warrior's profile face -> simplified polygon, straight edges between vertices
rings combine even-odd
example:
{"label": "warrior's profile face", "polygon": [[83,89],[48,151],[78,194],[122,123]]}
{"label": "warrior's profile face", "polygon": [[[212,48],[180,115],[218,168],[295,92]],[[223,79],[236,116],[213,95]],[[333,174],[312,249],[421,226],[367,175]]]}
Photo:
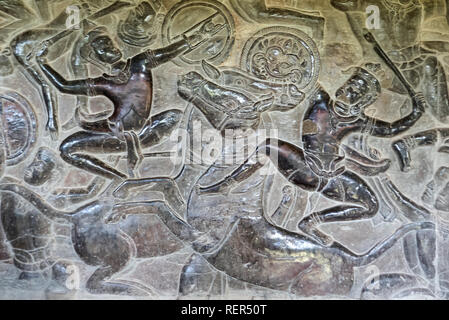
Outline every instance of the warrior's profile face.
{"label": "warrior's profile face", "polygon": [[122,55],[121,51],[117,48],[116,48],[114,43],[110,37],[103,35],[93,39],[90,45],[97,59],[104,63],[111,64],[115,63],[121,59]]}
{"label": "warrior's profile face", "polygon": [[344,85],[337,90],[335,95],[336,99],[334,109],[340,116],[347,117],[359,116],[363,114],[364,109],[376,101],[377,97],[380,92],[380,85],[375,77],[363,70],[358,70],[346,81]]}
{"label": "warrior's profile face", "polygon": [[340,102],[345,104],[352,105],[359,103],[364,96],[369,92],[369,85],[366,80],[362,78],[358,75],[355,75],[348,79],[345,84],[336,91],[336,99]]}

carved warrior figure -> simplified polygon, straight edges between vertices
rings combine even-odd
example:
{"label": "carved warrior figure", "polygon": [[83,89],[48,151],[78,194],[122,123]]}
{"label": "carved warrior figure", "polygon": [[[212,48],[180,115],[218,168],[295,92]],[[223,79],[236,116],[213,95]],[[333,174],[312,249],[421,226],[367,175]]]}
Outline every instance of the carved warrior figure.
{"label": "carved warrior figure", "polygon": [[[421,42],[418,37],[426,0],[333,0],[326,2],[345,12],[367,58],[372,56],[373,36],[359,32],[365,25],[367,5],[379,6],[382,30],[373,30],[391,58],[375,43],[374,48],[396,76],[391,89],[411,96],[412,112],[391,124],[368,116],[363,111],[375,102],[382,90],[370,67],[358,68],[337,92],[334,100],[321,85],[308,94],[315,81],[319,68],[311,72],[305,55],[319,52],[293,46],[288,30],[298,25],[310,29],[315,41],[323,40],[324,20],[319,13],[269,6],[265,0],[230,0],[225,2],[243,21],[268,24],[265,36],[258,33],[252,38],[261,39],[254,50],[241,55],[241,69],[226,67],[215,68],[192,49],[198,47],[215,54],[218,47],[206,29],[217,27],[186,22],[182,27],[191,28],[166,47],[143,52],[127,59],[109,34],[108,28],[97,25],[96,20],[124,7],[129,7],[113,28],[119,38],[134,50],[147,48],[155,38],[161,6],[160,0],[132,0],[133,4],[114,0],[77,0],[82,15],[81,30],[64,30],[68,11],[54,18],[52,5],[65,1],[28,0],[24,1],[0,0],[1,11],[19,20],[8,26],[27,31],[0,30],[0,75],[14,72],[9,60],[11,53],[38,87],[48,114],[47,128],[55,139],[58,130],[57,105],[50,83],[61,92],[76,95],[75,116],[62,129],[82,128],[59,144],[62,159],[69,164],[97,175],[86,189],[71,188],[66,191],[71,201],[52,202],[23,186],[27,183],[32,190],[46,190],[60,164],[52,150],[40,146],[18,174],[21,182],[8,178],[0,181],[0,247],[3,241],[8,249],[8,259],[20,270],[19,280],[52,275],[55,281],[66,265],[60,262],[52,247],[62,236],[56,232],[63,225],[72,236],[64,235],[84,265],[94,270],[85,283],[85,290],[93,294],[152,295],[153,290],[139,282],[117,279],[116,274],[136,271],[134,258],[148,258],[174,253],[188,244],[194,252],[187,261],[178,279],[180,295],[210,293],[219,281],[221,290],[230,282],[239,280],[245,283],[304,296],[349,295],[355,281],[354,267],[366,266],[402,240],[404,258],[412,275],[399,273],[377,275],[362,287],[362,297],[394,292],[388,297],[407,297],[420,289],[430,297],[436,297],[435,291],[421,288],[420,280],[448,291],[444,271],[440,273],[437,265],[448,257],[436,256],[438,231],[433,223],[424,221],[430,213],[402,195],[389,179],[380,180],[410,224],[404,225],[363,253],[357,253],[316,228],[322,223],[366,219],[382,210],[382,193],[361,176],[375,176],[388,170],[392,161],[372,155],[370,159],[342,142],[354,131],[377,137],[395,137],[409,130],[423,116],[426,103],[437,120],[449,121],[449,106],[446,77],[433,49],[441,52],[449,48],[449,42]],[[216,170],[215,164],[200,178],[202,168],[185,166],[174,179],[161,177],[131,179],[142,158],[142,149],[162,142],[189,113],[173,109],[152,116],[153,92],[152,69],[177,57],[184,59],[190,54],[201,61],[206,77],[195,71],[185,71],[173,89],[223,135],[228,128],[241,135],[252,134],[268,111],[291,111],[309,95],[309,105],[302,120],[301,148],[286,141],[270,139],[258,147],[254,154],[223,180],[216,183],[227,171]],[[245,200],[238,195],[253,192],[250,177],[264,165],[254,161],[263,152],[270,158],[289,183],[284,185],[282,197],[270,218],[262,212],[271,204],[264,205],[260,192]],[[411,151],[420,146],[439,145],[438,152],[449,153],[449,128],[442,126],[398,137],[392,144],[403,171],[411,169]],[[296,226],[298,219],[293,218],[298,192],[292,185],[342,203],[311,214],[299,223],[299,232],[286,231],[288,221]],[[437,210],[449,213],[449,166],[438,169],[422,196],[422,202]],[[114,200],[105,196],[74,209],[66,204],[81,203],[98,195],[107,179],[127,179],[113,192]],[[71,80],[66,80],[50,64],[58,54],[64,54],[70,47]],[[104,96],[113,103],[113,111],[90,114],[88,96]],[[113,153],[126,154],[128,170],[127,174],[98,158]],[[129,191],[144,185],[148,191],[163,193],[165,201],[143,201]],[[216,207],[214,214],[199,218],[196,209],[206,199]],[[0,101],[1,114],[12,123],[26,113],[5,114],[5,103]],[[206,7],[218,0],[190,0],[178,3]],[[98,66],[105,74],[97,78],[89,78],[88,64]],[[110,204],[128,193],[133,194],[127,203]],[[257,209],[249,214],[241,202],[250,202]],[[232,197],[236,199],[240,216],[232,211]],[[0,175],[3,175],[4,154],[0,153]],[[243,192],[233,188],[247,179]],[[173,20],[167,19],[167,27],[177,31]],[[308,60],[320,62],[318,55],[311,54]],[[446,3],[445,11],[449,12],[449,0],[432,0]],[[218,11],[211,16],[218,20],[224,17]],[[6,173],[15,175],[17,169],[9,167]],[[224,202],[226,214],[217,207]],[[287,34],[278,42],[277,33]],[[31,153],[23,152],[20,157],[25,158]],[[228,48],[222,54],[227,58]]]}
{"label": "carved warrior figure", "polygon": [[[113,102],[114,110],[110,118],[92,123],[82,122],[81,127],[86,130],[78,132],[65,139],[60,146],[61,156],[66,162],[95,174],[108,178],[126,178],[127,175],[99,160],[81,152],[100,153],[122,153],[127,150],[128,162],[128,168],[131,173],[143,158],[139,147],[146,147],[157,144],[169,135],[178,123],[182,113],[177,110],[169,110],[150,118],[152,103],[153,84],[151,69],[169,61],[190,49],[193,43],[201,41],[203,36],[199,33],[162,48],[153,50],[148,50],[131,58],[122,64],[123,68],[116,76],[104,75],[100,77],[67,81],[46,62],[45,56],[48,51],[45,44],[38,55],[39,66],[53,84],[63,93],[92,96],[101,95],[106,97]],[[97,54],[103,56],[103,60],[113,64],[118,63],[122,56],[120,51],[108,37],[103,36],[95,39],[94,45],[98,47]]]}
{"label": "carved warrior figure", "polygon": [[[379,0],[375,1],[367,0],[332,0],[331,4],[337,9],[345,12],[352,29],[361,44],[365,59],[369,60],[373,57],[371,49],[363,39],[362,31],[366,24],[366,7],[375,4],[380,10],[378,17],[380,21],[380,29],[374,29],[370,30],[379,41],[394,62],[402,72],[409,83],[417,90],[423,93],[432,115],[442,122],[447,123],[449,115],[449,99],[447,82],[445,72],[433,49],[429,51],[429,44],[434,48],[447,47],[447,42],[441,41],[440,46],[434,41],[428,42],[420,40],[419,35],[421,28],[425,3],[418,0],[399,1]],[[406,93],[401,83],[395,79],[390,89],[400,93]]]}
{"label": "carved warrior figure", "polygon": [[[70,59],[70,70],[75,78],[85,78],[89,77],[87,65],[90,63],[98,67],[106,73],[113,75],[119,73],[123,65],[123,61],[113,64],[107,61],[107,57],[99,53],[103,46],[99,43],[103,37],[109,37],[107,28],[103,26],[98,26],[87,19],[83,26],[83,34],[75,43],[73,47]],[[125,24],[120,24],[119,28],[118,37],[127,43],[134,41],[139,41],[138,44],[149,45],[156,35],[154,28],[148,31],[149,27],[155,25],[154,9],[148,2],[144,1],[138,5],[130,9],[128,13],[128,17]],[[84,118],[89,120],[107,115],[101,113],[93,115],[89,115],[88,100],[88,96],[77,96],[77,107],[76,111]],[[64,125],[62,129],[70,129],[76,125],[76,121],[72,121],[75,117]],[[152,5],[159,7],[158,1],[154,0]],[[140,34],[144,32],[146,36]],[[137,28],[136,32],[133,28]]]}
{"label": "carved warrior figure", "polygon": [[[26,74],[30,76],[32,81],[39,87],[47,114],[47,120],[46,127],[53,139],[57,138],[59,129],[58,126],[58,112],[57,103],[55,96],[45,78],[37,67],[33,58],[39,45],[43,41],[54,44],[64,38],[67,42],[68,37],[74,35],[73,29],[66,29],[66,24],[68,17],[68,13],[64,10],[58,16],[48,23],[38,28],[34,28],[21,33],[13,38],[11,42],[11,46],[12,52],[19,64],[23,67]],[[113,4],[96,12],[87,18],[94,20],[130,4],[128,3],[118,1]],[[81,8],[80,16],[83,16],[89,10],[87,5]],[[79,23],[83,30],[87,20],[84,20]],[[57,52],[60,55],[64,52]]]}
{"label": "carved warrior figure", "polygon": [[[319,86],[311,96],[309,107],[304,115],[302,139],[304,150],[285,141],[269,139],[257,148],[256,152],[239,167],[223,180],[211,186],[198,188],[199,194],[209,194],[227,192],[261,168],[263,164],[255,159],[260,153],[264,153],[277,164],[277,168],[290,182],[307,191],[317,191],[330,199],[347,203],[310,214],[299,223],[299,229],[324,244],[330,245],[333,240],[315,227],[322,223],[372,218],[377,212],[379,204],[376,196],[369,186],[355,173],[345,168],[341,163],[346,156],[342,153],[341,140],[351,133],[363,131],[375,137],[393,137],[406,131],[423,115],[425,103],[421,94],[416,94],[379,46],[375,44],[375,48],[407,88],[413,104],[412,112],[407,116],[392,123],[377,120],[364,114],[365,108],[375,102],[381,90],[378,80],[365,69],[359,68],[336,93],[336,100],[332,101],[328,93]],[[369,32],[365,37],[372,43],[376,43]]]}
{"label": "carved warrior figure", "polygon": [[[47,113],[47,121],[46,128],[56,139],[58,130],[57,117],[57,103],[54,96],[42,75],[34,65],[34,59],[30,59],[33,52],[40,42],[57,34],[60,29],[64,26],[67,18],[67,13],[64,11],[44,28],[28,30],[15,37],[11,43],[11,46],[13,53],[19,64],[23,66],[25,70],[40,87],[44,103]],[[57,28],[58,25],[61,28]]]}

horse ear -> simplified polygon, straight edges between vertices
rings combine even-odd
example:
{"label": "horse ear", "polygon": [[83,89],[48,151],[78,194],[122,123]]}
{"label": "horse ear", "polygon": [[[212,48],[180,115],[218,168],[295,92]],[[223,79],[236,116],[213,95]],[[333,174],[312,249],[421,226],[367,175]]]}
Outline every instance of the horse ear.
{"label": "horse ear", "polygon": [[201,63],[202,67],[202,68],[208,77],[214,80],[218,80],[220,78],[221,74],[221,72],[215,67],[204,60],[203,59]]}

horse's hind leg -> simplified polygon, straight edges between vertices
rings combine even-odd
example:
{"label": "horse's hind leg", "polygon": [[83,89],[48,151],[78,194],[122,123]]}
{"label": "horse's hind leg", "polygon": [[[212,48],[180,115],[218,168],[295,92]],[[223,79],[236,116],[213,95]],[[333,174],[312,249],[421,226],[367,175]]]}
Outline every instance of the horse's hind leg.
{"label": "horse's hind leg", "polygon": [[146,296],[150,294],[147,290],[144,289],[143,285],[135,284],[131,284],[109,281],[112,276],[119,271],[114,268],[110,266],[104,266],[97,269],[91,276],[86,283],[86,287],[89,292],[93,294],[108,294],[119,295],[142,296]]}

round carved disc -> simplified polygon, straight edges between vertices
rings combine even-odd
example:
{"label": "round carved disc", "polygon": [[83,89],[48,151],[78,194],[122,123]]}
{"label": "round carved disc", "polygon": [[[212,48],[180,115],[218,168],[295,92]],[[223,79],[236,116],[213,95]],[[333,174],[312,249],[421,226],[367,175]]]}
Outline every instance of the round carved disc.
{"label": "round carved disc", "polygon": [[6,156],[6,163],[8,166],[17,164],[27,157],[30,150],[36,139],[36,116],[34,111],[28,102],[20,95],[14,92],[8,92],[0,94],[0,111],[3,139]]}
{"label": "round carved disc", "polygon": [[220,64],[227,58],[230,50],[234,42],[234,34],[235,28],[232,16],[226,7],[217,1],[205,0],[192,0],[181,2],[173,6],[167,14],[163,22],[162,29],[162,38],[164,46],[182,39],[182,35],[189,36],[199,31],[201,27],[212,28],[215,30],[210,37],[193,46],[193,48],[183,55],[173,61],[180,66],[188,64],[198,64],[203,60],[213,64]]}
{"label": "round carved disc", "polygon": [[261,30],[252,36],[246,43],[243,49],[241,59],[241,68],[259,79],[275,82],[277,83],[281,82],[294,83],[299,90],[305,91],[314,85],[319,75],[320,63],[319,53],[313,40],[303,32],[294,28],[284,27],[269,27]]}

